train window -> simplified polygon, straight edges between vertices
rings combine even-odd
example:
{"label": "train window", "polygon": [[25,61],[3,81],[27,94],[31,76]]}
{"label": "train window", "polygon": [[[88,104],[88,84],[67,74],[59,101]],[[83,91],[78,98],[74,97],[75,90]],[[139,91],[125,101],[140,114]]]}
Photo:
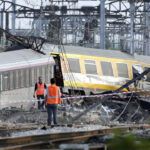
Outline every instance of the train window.
{"label": "train window", "polygon": [[31,84],[33,87],[35,83],[35,79],[34,68],[31,68]]}
{"label": "train window", "polygon": [[20,86],[22,89],[25,85],[25,70],[20,70],[20,75],[19,73],[20,77]]}
{"label": "train window", "polygon": [[104,76],[114,76],[113,71],[112,65],[111,62],[102,61],[100,62],[103,75]]}
{"label": "train window", "polygon": [[35,82],[39,81],[36,79],[38,78],[37,75],[37,68],[34,68],[34,82]]}
{"label": "train window", "polygon": [[0,93],[2,90],[2,74],[0,72]]}
{"label": "train window", "polygon": [[24,78],[25,76],[25,87],[29,87],[29,69],[25,69],[24,71],[25,75]]}
{"label": "train window", "polygon": [[67,61],[68,59],[68,67],[70,71],[70,72],[77,73],[81,73],[80,64],[79,59],[68,58]]}
{"label": "train window", "polygon": [[19,84],[20,86],[19,82],[20,84],[20,77],[19,79],[20,75],[19,76],[20,72],[21,71],[17,70],[15,72],[15,87],[16,89],[20,87]]}
{"label": "train window", "polygon": [[38,81],[39,76],[41,76],[44,82],[45,80],[45,68],[43,66],[39,66],[37,69],[37,76],[36,81]]}
{"label": "train window", "polygon": [[39,76],[42,76],[42,66],[39,66]]}
{"label": "train window", "polygon": [[96,62],[93,60],[84,60],[85,66],[86,74],[92,74],[97,75],[97,73]]}
{"label": "train window", "polygon": [[40,69],[41,68],[37,67],[37,78],[36,80],[37,82],[40,75]]}
{"label": "train window", "polygon": [[6,90],[9,90],[9,84],[10,86],[9,82],[10,84],[9,79],[9,72],[4,72],[2,75],[3,79],[2,80],[3,87],[1,88],[5,91]]}
{"label": "train window", "polygon": [[45,74],[45,66],[42,66],[41,68],[42,72],[41,75],[44,83],[46,81]]}
{"label": "train window", "polygon": [[128,68],[127,64],[121,63],[117,63],[117,69],[119,78],[120,77],[129,78],[128,72]]}
{"label": "train window", "polygon": [[134,64],[133,63],[132,68],[133,78],[137,77],[137,76],[143,72],[143,70],[142,66]]}
{"label": "train window", "polygon": [[48,69],[48,65],[46,65],[45,68],[45,82],[48,83],[49,81],[49,74],[47,73],[49,73]]}
{"label": "train window", "polygon": [[14,74],[12,70],[10,73],[10,90],[14,89]]}
{"label": "train window", "polygon": [[13,71],[13,83],[14,85],[13,86],[15,90],[16,87],[16,71]]}
{"label": "train window", "polygon": [[32,85],[32,71],[31,73],[32,69],[33,68],[29,68],[29,87],[33,86]]}
{"label": "train window", "polygon": [[[150,82],[150,71],[146,76],[146,81],[149,82]],[[148,69],[150,67],[145,67],[144,70]]]}
{"label": "train window", "polygon": [[24,86],[22,87],[27,87],[27,78],[26,74],[26,70],[25,68],[23,73],[24,75]]}
{"label": "train window", "polygon": [[51,65],[48,65],[47,72],[48,70],[48,75],[47,73],[48,77],[48,82],[46,83],[50,83],[50,78],[52,78],[52,76],[51,76],[53,71],[53,67],[52,69]]}

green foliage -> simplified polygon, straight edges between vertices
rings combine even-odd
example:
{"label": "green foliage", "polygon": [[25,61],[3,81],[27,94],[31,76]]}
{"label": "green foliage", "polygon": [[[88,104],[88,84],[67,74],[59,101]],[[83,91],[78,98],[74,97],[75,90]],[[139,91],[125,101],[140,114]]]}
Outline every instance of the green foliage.
{"label": "green foliage", "polygon": [[113,139],[109,142],[108,146],[109,150],[150,150],[150,143],[148,139],[141,139],[136,137],[135,135],[131,134],[126,134],[119,132],[115,132],[114,135],[115,135]]}

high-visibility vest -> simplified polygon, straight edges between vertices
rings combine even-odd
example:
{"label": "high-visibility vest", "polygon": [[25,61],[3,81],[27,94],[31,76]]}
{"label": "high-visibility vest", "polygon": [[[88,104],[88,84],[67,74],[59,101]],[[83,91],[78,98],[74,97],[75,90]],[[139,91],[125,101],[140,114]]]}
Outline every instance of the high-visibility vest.
{"label": "high-visibility vest", "polygon": [[42,82],[41,84],[37,83],[37,86],[36,95],[44,95],[44,83]]}
{"label": "high-visibility vest", "polygon": [[48,87],[47,100],[47,104],[61,104],[61,98],[60,100],[61,95],[59,87],[56,86],[56,85],[52,85]]}

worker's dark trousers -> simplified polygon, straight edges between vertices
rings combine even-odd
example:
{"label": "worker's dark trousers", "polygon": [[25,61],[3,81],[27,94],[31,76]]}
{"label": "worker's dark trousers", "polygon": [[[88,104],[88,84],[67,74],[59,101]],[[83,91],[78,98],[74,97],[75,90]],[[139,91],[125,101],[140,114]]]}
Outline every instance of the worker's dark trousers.
{"label": "worker's dark trousers", "polygon": [[[44,109],[44,101],[38,101],[38,109]],[[44,100],[44,95],[37,95],[37,99],[40,100]]]}
{"label": "worker's dark trousers", "polygon": [[53,115],[53,123],[56,124],[57,124],[57,104],[47,104],[47,108],[48,118],[47,122],[48,120],[48,126],[52,125],[51,124],[52,118],[52,113]]}

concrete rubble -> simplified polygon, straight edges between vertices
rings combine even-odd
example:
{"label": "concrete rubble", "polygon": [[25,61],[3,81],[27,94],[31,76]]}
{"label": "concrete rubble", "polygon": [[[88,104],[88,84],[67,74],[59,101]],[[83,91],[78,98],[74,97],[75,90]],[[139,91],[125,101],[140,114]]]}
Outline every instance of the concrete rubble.
{"label": "concrete rubble", "polygon": [[[122,123],[125,124],[136,124],[149,123],[149,111],[145,109],[143,109],[138,105],[134,103],[130,103],[126,108],[124,111],[125,105],[126,104],[111,103],[106,102],[99,106],[90,112],[80,118],[76,121],[75,122],[71,122],[72,118],[87,108],[85,106],[79,107],[75,104],[71,105],[65,104],[58,107],[58,121],[60,125],[70,124],[74,124],[84,126],[90,125],[94,127],[91,128],[103,127],[107,127],[107,125],[113,124],[118,125]],[[46,110],[39,110],[35,108],[31,110],[26,110],[22,108],[19,108],[11,107],[9,108],[5,108],[1,110],[0,111],[0,128],[4,127],[5,129],[9,128],[13,128],[30,127],[37,130],[30,131],[32,132],[26,132],[29,133],[33,133],[31,134],[40,133],[44,133],[44,131],[40,130],[42,127],[47,125],[47,114]],[[60,132],[63,131],[69,131],[73,130],[76,131],[76,129],[74,128],[63,127],[59,126],[61,127],[54,128],[49,131],[52,132],[56,132],[56,130]],[[19,135],[15,132],[10,132],[15,134],[11,135],[13,136],[17,136]],[[20,129],[20,134],[21,136],[24,132],[22,134]],[[22,130],[25,131],[27,130]]]}
{"label": "concrete rubble", "polygon": [[[82,123],[87,124],[89,123],[94,124],[101,124],[110,122],[114,121],[118,121],[121,123],[142,123],[148,119],[149,115],[149,111],[145,109],[143,109],[138,105],[134,103],[130,103],[126,108],[124,111],[125,106],[126,105],[122,104],[106,102],[99,106],[95,109],[83,116],[78,120],[76,122],[80,124]],[[46,124],[47,120],[47,114],[46,109],[44,110],[37,110],[39,109],[35,108],[32,110],[26,110],[22,108],[19,108],[11,107],[9,108],[5,108],[1,110],[0,111],[0,121],[6,123],[33,123],[39,125],[44,124],[42,125]],[[58,113],[59,123],[61,124],[65,124],[72,123],[71,118],[75,116],[87,108],[83,107],[79,108],[74,105],[63,105],[58,107]],[[120,117],[119,115],[122,113]],[[87,116],[91,116],[87,118]]]}

